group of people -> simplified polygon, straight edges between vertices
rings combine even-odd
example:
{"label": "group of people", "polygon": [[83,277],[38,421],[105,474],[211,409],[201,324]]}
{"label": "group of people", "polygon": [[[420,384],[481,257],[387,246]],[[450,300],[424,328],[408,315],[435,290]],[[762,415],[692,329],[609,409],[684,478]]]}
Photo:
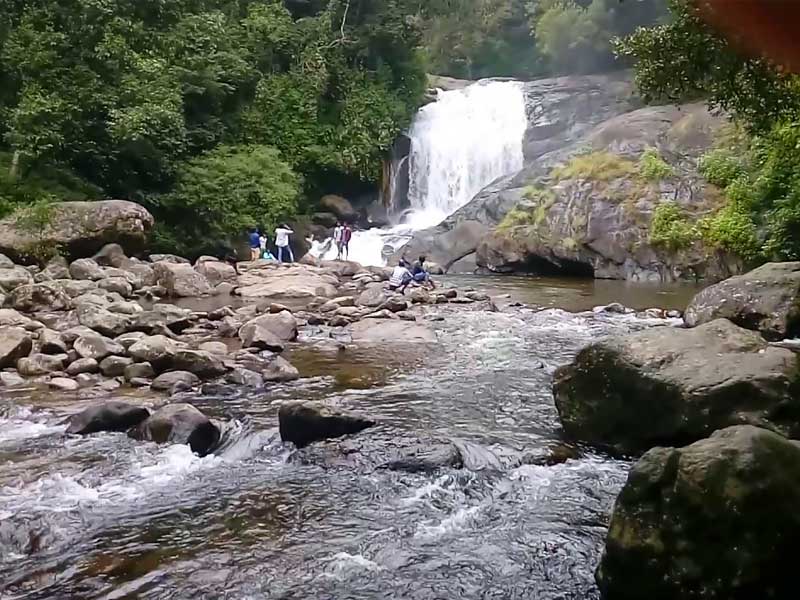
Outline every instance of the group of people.
{"label": "group of people", "polygon": [[[254,227],[249,236],[249,242],[251,253],[251,260],[254,261],[261,259],[276,260],[276,256],[272,254],[269,248],[269,240],[265,232]],[[290,244],[290,236],[294,233],[285,223],[275,229],[275,245],[278,262],[284,262],[284,254],[288,256],[289,262],[294,262],[294,256]]]}
{"label": "group of people", "polygon": [[341,260],[344,256],[344,260],[348,260],[349,254],[349,245],[352,238],[353,232],[349,224],[340,222],[338,222],[334,230],[333,239],[337,249],[337,260]]}
{"label": "group of people", "polygon": [[426,256],[420,256],[417,261],[411,264],[404,257],[400,259],[398,266],[395,267],[389,281],[389,289],[392,291],[398,291],[404,295],[408,284],[414,283],[432,288],[433,289],[435,285],[429,274],[425,265],[426,260]]}

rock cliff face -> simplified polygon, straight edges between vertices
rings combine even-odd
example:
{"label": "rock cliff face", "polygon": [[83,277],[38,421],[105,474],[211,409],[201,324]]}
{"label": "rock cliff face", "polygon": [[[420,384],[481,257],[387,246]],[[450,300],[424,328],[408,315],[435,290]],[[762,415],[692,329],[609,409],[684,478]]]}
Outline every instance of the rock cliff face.
{"label": "rock cliff face", "polygon": [[[561,273],[627,280],[670,281],[685,279],[721,279],[741,271],[737,260],[695,244],[676,251],[650,244],[650,226],[656,206],[665,201],[675,202],[691,221],[716,209],[722,200],[719,192],[697,176],[697,158],[709,149],[724,119],[710,114],[703,105],[643,107],[634,94],[628,73],[613,75],[548,79],[525,84],[529,125],[524,142],[525,167],[519,172],[495,182],[439,226],[419,232],[399,254],[427,254],[430,259],[450,269],[454,264],[472,264],[499,272]],[[667,170],[657,176],[642,174],[642,155],[654,157]]]}

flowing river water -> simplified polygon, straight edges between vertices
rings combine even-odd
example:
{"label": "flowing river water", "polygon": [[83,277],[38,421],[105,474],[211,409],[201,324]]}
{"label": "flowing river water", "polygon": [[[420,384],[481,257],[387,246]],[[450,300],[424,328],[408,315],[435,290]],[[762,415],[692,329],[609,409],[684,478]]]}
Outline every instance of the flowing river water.
{"label": "flowing river water", "polygon": [[[473,278],[456,282],[499,293],[552,308],[509,307],[500,312],[473,311],[468,307],[429,306],[427,318],[437,330],[438,344],[426,347],[384,346],[366,349],[334,343],[323,330],[308,328],[289,356],[304,376],[300,381],[255,391],[216,389],[186,397],[203,411],[230,422],[221,450],[201,460],[183,446],[159,446],[130,440],[123,434],[99,434],[83,438],[64,436],[62,420],[83,405],[66,395],[28,391],[0,395],[0,599],[104,598],[369,599],[383,598],[442,599],[482,598],[597,599],[594,577],[611,507],[631,465],[584,449],[565,449],[551,392],[551,374],[587,344],[606,335],[675,323],[602,312],[572,312],[614,299],[630,305],[683,307],[692,289],[633,288],[624,284],[528,279]],[[276,413],[282,400],[321,399],[371,415],[380,425],[357,436],[360,452],[343,459],[327,457],[325,446],[316,453],[300,452],[279,440]],[[413,473],[379,468],[359,456],[387,453],[397,440],[412,437],[454,441],[464,458],[464,467]],[[555,451],[567,461],[540,461]]]}

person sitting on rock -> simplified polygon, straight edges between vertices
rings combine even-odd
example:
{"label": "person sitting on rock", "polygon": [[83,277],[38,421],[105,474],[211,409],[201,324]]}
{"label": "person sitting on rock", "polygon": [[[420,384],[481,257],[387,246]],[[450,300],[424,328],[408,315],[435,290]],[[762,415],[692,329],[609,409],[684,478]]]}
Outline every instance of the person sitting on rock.
{"label": "person sitting on rock", "polygon": [[397,267],[395,267],[389,281],[389,291],[399,291],[404,295],[406,287],[410,284],[413,279],[411,272],[407,269],[407,262],[403,259],[401,259]]}
{"label": "person sitting on rock", "polygon": [[426,257],[424,255],[419,257],[418,261],[415,262],[411,270],[411,274],[415,283],[423,284],[432,288],[432,289],[436,287],[425,266]]}

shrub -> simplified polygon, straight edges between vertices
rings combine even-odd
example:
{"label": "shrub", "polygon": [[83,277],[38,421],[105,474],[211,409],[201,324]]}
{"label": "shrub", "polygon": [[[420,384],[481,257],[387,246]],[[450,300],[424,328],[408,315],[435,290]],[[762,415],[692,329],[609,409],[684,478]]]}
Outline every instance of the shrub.
{"label": "shrub", "polygon": [[688,247],[698,238],[697,230],[688,221],[684,212],[680,206],[673,202],[663,202],[657,206],[652,219],[649,240],[651,244],[675,251]]}
{"label": "shrub", "polygon": [[749,212],[741,207],[739,203],[731,202],[713,216],[702,220],[699,225],[703,238],[708,244],[736,254],[749,261],[757,260],[761,254],[759,244],[756,227]]}
{"label": "shrub", "polygon": [[722,149],[717,149],[707,153],[700,158],[698,165],[698,170],[708,182],[722,188],[726,188],[735,180],[744,174],[745,170],[742,161],[733,155],[730,151]]}
{"label": "shrub", "polygon": [[585,179],[597,181],[608,181],[613,179],[636,175],[637,167],[633,161],[606,151],[596,151],[585,154],[575,156],[565,165],[555,168],[552,173],[553,177],[558,180],[571,179]]}
{"label": "shrub", "polygon": [[674,168],[663,159],[655,148],[647,148],[640,158],[638,166],[638,171],[640,176],[648,181],[658,181],[674,176]]}

